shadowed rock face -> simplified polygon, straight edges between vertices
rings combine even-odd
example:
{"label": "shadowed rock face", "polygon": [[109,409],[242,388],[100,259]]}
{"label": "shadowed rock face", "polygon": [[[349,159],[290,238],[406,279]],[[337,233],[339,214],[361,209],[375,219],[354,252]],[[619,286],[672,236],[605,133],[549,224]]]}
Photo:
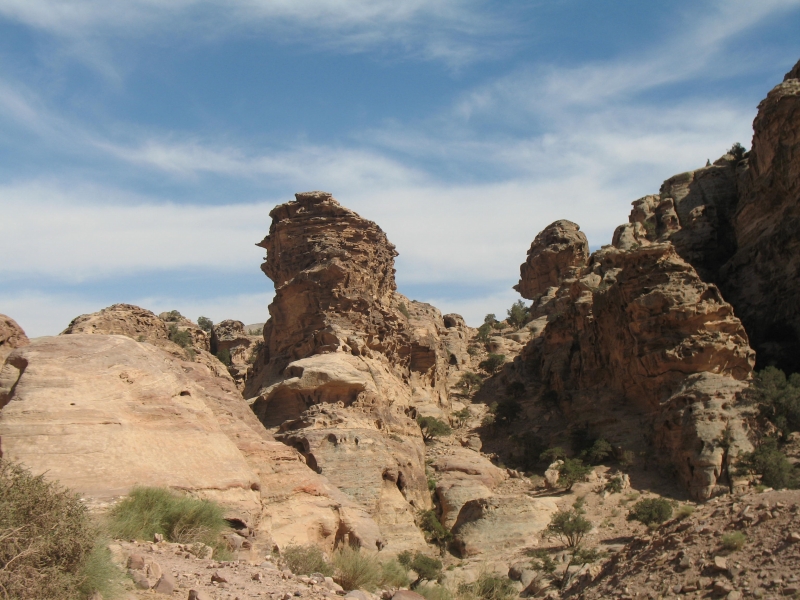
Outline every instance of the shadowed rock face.
{"label": "shadowed rock face", "polygon": [[800,372],[800,233],[800,70],[800,61],[759,105],[755,120],[751,151],[743,157],[726,154],[710,166],[674,176],[663,183],[659,195],[648,196],[634,202],[628,224],[619,227],[615,235],[615,245],[628,250],[635,244],[670,241],[680,256],[692,265],[704,281],[717,284],[743,323],[758,357],[758,368],[774,364],[785,370]]}
{"label": "shadowed rock face", "polygon": [[[677,470],[683,483],[696,498],[708,498],[722,485],[731,485],[726,474],[727,455],[716,441],[727,425],[731,432],[734,450],[749,450],[744,422],[732,404],[752,372],[754,357],[742,325],[714,285],[703,282],[691,265],[679,257],[671,243],[628,243],[622,234],[614,237],[619,247],[606,247],[591,255],[583,268],[572,267],[558,288],[545,288],[536,280],[518,288],[536,291],[533,316],[543,318],[545,324],[522,353],[528,370],[561,396],[563,407],[576,419],[591,418],[601,422],[603,413],[621,399],[642,414],[649,415],[652,437],[661,457]],[[556,271],[562,260],[564,249],[578,246],[585,239],[575,226],[570,233],[573,243],[564,243],[563,222],[556,222],[536,238],[547,240],[549,228],[560,232],[552,250],[537,252],[539,266],[528,261],[521,266],[522,276]],[[720,410],[716,415],[706,410],[711,402]]]}
{"label": "shadowed rock face", "polygon": [[431,507],[425,474],[423,441],[414,417],[423,413],[445,418],[449,408],[446,373],[466,357],[467,327],[458,315],[449,315],[447,326],[440,312],[430,305],[411,301],[396,292],[394,261],[397,252],[378,225],[343,207],[326,192],[297,193],[296,200],[273,208],[269,235],[258,245],[268,250],[262,269],[275,283],[276,294],[269,308],[271,317],[264,327],[264,343],[244,390],[256,415],[280,440],[301,452],[310,468],[323,475],[372,516],[380,526],[388,551],[423,549],[424,541],[414,522],[414,511]]}

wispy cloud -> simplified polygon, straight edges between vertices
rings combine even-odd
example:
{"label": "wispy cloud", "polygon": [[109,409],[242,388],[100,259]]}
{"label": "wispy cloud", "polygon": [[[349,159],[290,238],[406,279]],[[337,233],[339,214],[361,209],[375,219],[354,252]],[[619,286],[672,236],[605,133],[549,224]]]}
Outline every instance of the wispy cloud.
{"label": "wispy cloud", "polygon": [[481,58],[508,45],[513,21],[486,13],[483,0],[290,0],[174,0],[167,2],[151,0],[3,0],[0,4],[0,15],[55,34],[66,39],[104,38],[110,35],[139,36],[151,33],[189,33],[213,37],[246,31],[265,31],[281,39],[313,46],[335,47],[348,52],[380,49],[385,52],[391,47],[418,58],[439,60],[456,65]]}

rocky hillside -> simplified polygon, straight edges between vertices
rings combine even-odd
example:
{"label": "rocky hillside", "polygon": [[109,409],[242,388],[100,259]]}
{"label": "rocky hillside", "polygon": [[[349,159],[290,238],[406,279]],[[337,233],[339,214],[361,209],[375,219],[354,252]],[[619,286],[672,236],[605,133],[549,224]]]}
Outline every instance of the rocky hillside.
{"label": "rocky hillside", "polygon": [[628,224],[619,227],[614,236],[614,245],[628,250],[636,244],[670,241],[680,256],[694,267],[703,280],[717,285],[742,322],[757,353],[759,368],[772,364],[791,372],[800,371],[800,311],[797,306],[800,245],[797,234],[800,222],[800,68],[799,62],[760,104],[754,121],[751,151],[736,147],[709,166],[674,176],[664,182],[659,193],[634,201]]}

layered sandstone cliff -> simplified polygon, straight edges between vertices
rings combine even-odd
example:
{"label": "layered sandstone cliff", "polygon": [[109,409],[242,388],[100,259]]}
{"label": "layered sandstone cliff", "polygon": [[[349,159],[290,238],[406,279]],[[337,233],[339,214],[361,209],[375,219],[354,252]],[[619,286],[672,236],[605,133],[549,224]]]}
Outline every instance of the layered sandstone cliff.
{"label": "layered sandstone cliff", "polygon": [[575,423],[602,428],[601,423],[616,406],[627,404],[644,417],[661,460],[674,468],[683,483],[695,497],[706,498],[732,484],[727,472],[729,456],[750,449],[745,422],[735,406],[737,395],[751,375],[755,357],[743,327],[716,287],[702,281],[693,267],[680,257],[671,243],[627,243],[622,235],[615,236],[615,243],[589,255],[587,240],[576,224],[559,220],[538,235],[532,245],[517,288],[533,301],[532,314],[543,323],[523,353],[524,372],[558,394],[563,408]]}
{"label": "layered sandstone cliff", "polygon": [[15,320],[5,315],[0,314],[0,366],[7,356],[16,348],[24,346],[29,344],[29,340],[23,329],[17,324]]}
{"label": "layered sandstone cliff", "polygon": [[694,267],[704,281],[717,284],[742,321],[758,357],[759,368],[772,364],[789,371],[800,371],[800,308],[799,304],[800,232],[800,66],[799,62],[761,103],[753,125],[752,147],[749,153],[725,155],[710,166],[674,176],[663,183],[659,194],[635,200],[628,224],[619,227],[614,237],[624,249],[636,244],[671,241],[680,256]]}
{"label": "layered sandstone cliff", "polygon": [[275,296],[269,308],[271,318],[264,327],[264,342],[244,391],[261,423],[276,431],[276,437],[301,452],[312,469],[326,476],[345,494],[369,512],[380,525],[388,551],[424,548],[424,541],[414,522],[415,512],[432,506],[425,475],[424,444],[414,417],[429,414],[444,418],[449,410],[447,371],[465,360],[467,329],[460,317],[450,315],[448,328],[440,312],[430,305],[411,301],[396,292],[394,273],[395,249],[379,226],[344,208],[326,192],[297,193],[296,200],[273,208],[270,233],[259,245],[268,252],[261,269],[275,282]]}

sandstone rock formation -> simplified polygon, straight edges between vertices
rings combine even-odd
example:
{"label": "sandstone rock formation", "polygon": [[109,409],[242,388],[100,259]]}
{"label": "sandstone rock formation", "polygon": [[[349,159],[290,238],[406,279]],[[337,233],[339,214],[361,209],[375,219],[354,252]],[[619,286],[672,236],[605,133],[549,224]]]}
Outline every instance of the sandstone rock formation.
{"label": "sandstone rock formation", "polygon": [[269,436],[230,380],[215,376],[199,363],[180,360],[151,344],[137,342],[123,336],[74,334],[40,339],[11,353],[0,375],[0,449],[4,458],[22,462],[35,473],[44,472],[90,499],[104,501],[127,492],[135,484],[168,486],[217,500],[229,509],[231,515],[257,532],[258,549],[262,553],[276,543],[282,547],[290,543],[316,543],[329,550],[346,537],[376,549],[383,543],[378,524],[359,506],[307,465],[302,454]]}
{"label": "sandstone rock formation", "polygon": [[[714,284],[704,283],[690,264],[678,256],[672,243],[628,243],[624,235],[615,235],[616,247],[607,246],[587,257],[575,249],[586,248],[586,239],[576,224],[559,220],[536,237],[527,262],[521,266],[522,279],[517,287],[534,301],[533,316],[546,322],[524,351],[524,370],[560,396],[564,409],[576,420],[602,421],[607,410],[623,401],[647,417],[659,456],[677,471],[680,479],[695,497],[706,498],[731,484],[726,471],[729,454],[749,450],[745,423],[734,406],[737,392],[745,387],[755,361],[743,327]],[[731,442],[727,450],[719,440],[727,426]],[[553,273],[565,274],[557,286]],[[554,240],[553,246],[545,249],[543,241]]]}
{"label": "sandstone rock formation", "polygon": [[0,314],[0,367],[13,349],[25,346],[29,344],[29,340],[22,328],[11,318],[5,315]]}
{"label": "sandstone rock formation", "polygon": [[[140,342],[146,342],[162,349],[182,360],[190,360],[205,365],[214,375],[227,379],[232,379],[227,369],[210,351],[210,337],[196,324],[174,312],[157,316],[148,310],[130,304],[115,304],[94,313],[79,316],[73,319],[61,335],[82,334],[122,335]],[[174,339],[178,339],[182,344],[175,343]],[[176,333],[184,335],[176,337]]]}
{"label": "sandstone rock formation", "polygon": [[726,154],[710,166],[674,176],[663,183],[659,195],[648,196],[634,202],[629,223],[618,228],[613,241],[620,248],[630,249],[632,245],[671,241],[679,255],[692,265],[704,281],[717,284],[743,323],[758,357],[759,367],[773,364],[790,371],[800,371],[800,309],[797,304],[800,248],[800,132],[800,66],[799,62],[759,105],[750,152],[742,155]]}
{"label": "sandstone rock formation", "polygon": [[254,361],[262,343],[260,330],[258,335],[252,335],[246,330],[244,325],[241,321],[233,320],[225,320],[213,325],[211,339],[211,350],[216,356],[222,351],[228,351],[230,358],[230,363],[228,370],[240,390],[244,389],[245,381],[250,370],[250,366]]}
{"label": "sandstone rock formation", "polygon": [[262,269],[275,283],[276,295],[269,309],[271,317],[264,327],[264,343],[244,389],[256,415],[267,427],[276,428],[277,437],[301,452],[311,468],[322,474],[379,522],[388,552],[424,548],[424,539],[414,525],[414,512],[431,506],[424,470],[424,445],[414,417],[427,414],[445,418],[449,408],[447,369],[456,368],[466,355],[467,327],[457,315],[449,315],[447,327],[441,313],[430,305],[411,301],[396,292],[394,273],[395,249],[378,226],[343,207],[326,192],[297,193],[296,200],[276,207],[270,214],[273,220],[268,236],[258,245],[268,250]]}

